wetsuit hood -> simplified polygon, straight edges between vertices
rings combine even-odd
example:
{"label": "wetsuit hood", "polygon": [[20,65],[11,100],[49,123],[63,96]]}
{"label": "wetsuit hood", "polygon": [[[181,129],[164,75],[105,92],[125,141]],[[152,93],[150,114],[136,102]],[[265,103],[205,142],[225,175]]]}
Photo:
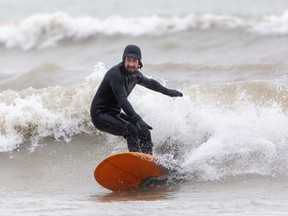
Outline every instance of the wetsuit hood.
{"label": "wetsuit hood", "polygon": [[139,61],[140,68],[141,68],[143,67],[142,58],[141,50],[138,46],[134,45],[127,45],[124,50],[122,58],[122,62],[124,63],[126,57],[133,57],[138,59]]}

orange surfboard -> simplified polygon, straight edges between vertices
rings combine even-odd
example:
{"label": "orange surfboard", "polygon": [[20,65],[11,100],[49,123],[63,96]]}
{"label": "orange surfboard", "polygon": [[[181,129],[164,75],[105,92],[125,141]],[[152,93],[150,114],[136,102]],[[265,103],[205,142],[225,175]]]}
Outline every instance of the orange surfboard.
{"label": "orange surfboard", "polygon": [[99,165],[95,168],[94,175],[95,180],[102,186],[112,191],[126,190],[137,189],[145,180],[150,178],[164,176],[165,174],[159,165],[156,164],[156,160],[155,156],[150,155],[141,153],[133,152],[124,152],[122,153],[114,154],[108,157],[98,164]]}

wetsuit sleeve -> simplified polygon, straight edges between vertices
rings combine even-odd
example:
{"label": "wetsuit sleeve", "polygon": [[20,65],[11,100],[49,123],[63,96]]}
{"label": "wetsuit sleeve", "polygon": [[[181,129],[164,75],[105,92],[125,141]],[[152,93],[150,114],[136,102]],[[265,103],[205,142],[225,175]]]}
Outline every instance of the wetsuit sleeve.
{"label": "wetsuit sleeve", "polygon": [[142,74],[140,74],[140,79],[139,84],[145,87],[154,91],[160,92],[161,93],[165,95],[169,95],[169,89],[165,87],[157,81],[151,78],[146,77]]}
{"label": "wetsuit sleeve", "polygon": [[136,112],[131,104],[128,100],[128,97],[127,92],[125,88],[124,82],[125,82],[123,77],[121,76],[117,77],[115,77],[109,80],[109,82],[113,91],[114,94],[120,105],[120,106],[125,113],[130,117],[133,122],[135,122],[141,118]]}

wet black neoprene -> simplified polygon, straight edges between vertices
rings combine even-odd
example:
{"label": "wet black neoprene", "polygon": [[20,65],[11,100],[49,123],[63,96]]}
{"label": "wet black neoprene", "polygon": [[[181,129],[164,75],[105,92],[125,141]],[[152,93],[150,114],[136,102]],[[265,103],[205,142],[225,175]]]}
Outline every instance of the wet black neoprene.
{"label": "wet black neoprene", "polygon": [[[91,105],[91,115],[92,121],[96,128],[102,131],[116,135],[126,137],[129,151],[141,152],[145,153],[152,154],[152,145],[150,129],[152,129],[136,112],[130,102],[128,101],[128,97],[137,83],[149,89],[171,96],[180,96],[175,94],[175,91],[182,95],[183,94],[175,90],[168,89],[155,80],[144,76],[138,69],[134,73],[130,73],[125,70],[122,63],[119,64],[111,68],[105,75],[96,93]],[[121,112],[122,109],[125,113]]]}

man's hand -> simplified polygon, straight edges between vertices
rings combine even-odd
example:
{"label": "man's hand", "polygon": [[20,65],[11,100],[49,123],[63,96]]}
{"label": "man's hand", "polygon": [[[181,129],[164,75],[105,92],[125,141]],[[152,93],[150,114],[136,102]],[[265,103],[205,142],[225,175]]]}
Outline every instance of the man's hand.
{"label": "man's hand", "polygon": [[175,97],[181,97],[184,95],[182,93],[176,90],[172,89],[168,89],[168,96]]}

